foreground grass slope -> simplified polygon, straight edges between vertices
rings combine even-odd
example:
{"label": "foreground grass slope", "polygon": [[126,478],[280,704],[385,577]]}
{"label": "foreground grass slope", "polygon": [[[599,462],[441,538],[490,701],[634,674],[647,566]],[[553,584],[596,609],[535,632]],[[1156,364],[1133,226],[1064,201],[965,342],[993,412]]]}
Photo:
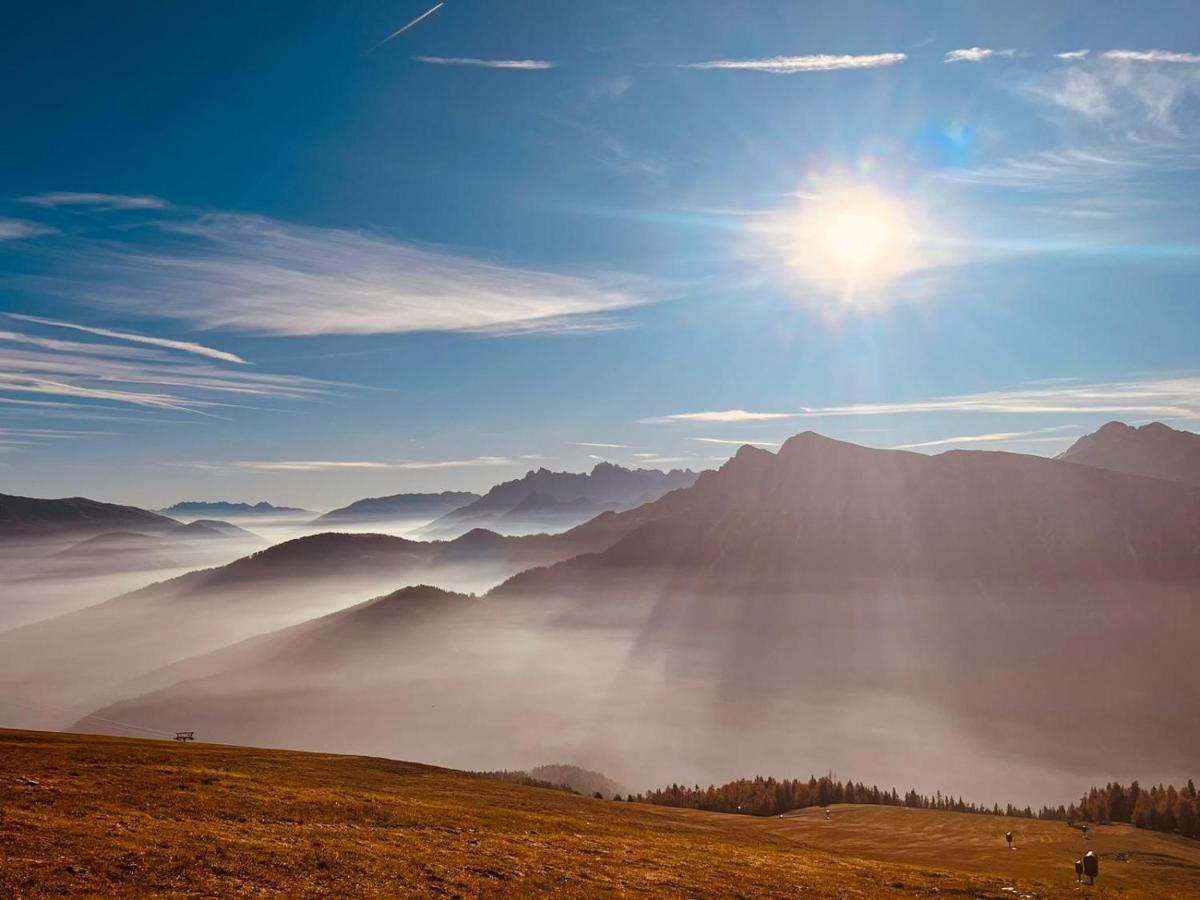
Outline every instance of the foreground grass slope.
{"label": "foreground grass slope", "polygon": [[[1053,897],[1079,894],[1068,870],[1081,838],[1065,825],[881,808],[841,807],[829,823],[813,811],[779,819],[758,819],[597,800],[498,782],[436,768],[381,759],[0,730],[0,897],[73,894],[113,896],[274,894],[347,896],[553,894],[575,896],[612,893],[678,896],[908,896]],[[1092,896],[1182,897],[1200,894],[1200,844],[1115,827],[1099,830],[1093,844],[1105,856],[1103,882],[1089,892]],[[1020,850],[1007,852],[1001,835],[1010,828],[1018,833]]]}

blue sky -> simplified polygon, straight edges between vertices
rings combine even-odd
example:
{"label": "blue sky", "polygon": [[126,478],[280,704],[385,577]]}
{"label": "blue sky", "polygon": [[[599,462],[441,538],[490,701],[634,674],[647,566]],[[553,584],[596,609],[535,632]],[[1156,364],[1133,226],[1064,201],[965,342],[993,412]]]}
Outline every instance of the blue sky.
{"label": "blue sky", "polygon": [[1197,190],[1200,179],[1200,14],[1191,3],[870,4],[477,2],[450,0],[405,33],[378,44],[433,3],[209,4],[25,5],[0,34],[0,95],[6,123],[0,161],[0,491],[43,496],[78,494],[155,506],[185,498],[269,500],[323,508],[375,493],[487,486],[536,466],[582,470],[601,457],[630,465],[713,467],[746,439],[769,445],[805,428],[872,445],[1058,452],[1081,433],[1111,418],[1195,428],[1200,417]]}

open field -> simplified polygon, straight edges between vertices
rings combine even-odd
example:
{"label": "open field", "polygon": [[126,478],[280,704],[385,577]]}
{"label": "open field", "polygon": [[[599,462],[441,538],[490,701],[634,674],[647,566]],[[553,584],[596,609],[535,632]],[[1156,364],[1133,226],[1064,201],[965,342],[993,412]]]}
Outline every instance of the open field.
{"label": "open field", "polygon": [[[1099,828],[1090,844],[1103,856],[1101,881],[1091,889],[1075,886],[1070,863],[1083,851],[1079,834],[1063,824],[851,805],[837,808],[831,823],[816,809],[780,819],[758,819],[597,800],[498,782],[436,768],[381,759],[34,732],[0,731],[0,897],[52,894],[114,895],[461,896],[552,893],[571,896],[617,893],[668,896],[889,896],[1184,897],[1200,895],[1200,844],[1117,826]],[[1007,851],[1002,834],[1011,828],[1018,836],[1018,851]]]}

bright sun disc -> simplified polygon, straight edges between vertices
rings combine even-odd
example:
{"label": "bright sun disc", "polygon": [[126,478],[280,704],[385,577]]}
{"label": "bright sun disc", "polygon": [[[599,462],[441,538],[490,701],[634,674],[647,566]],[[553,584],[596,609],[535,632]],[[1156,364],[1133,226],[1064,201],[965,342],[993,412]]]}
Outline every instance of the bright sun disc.
{"label": "bright sun disc", "polygon": [[831,190],[812,198],[788,227],[788,262],[799,270],[802,276],[819,288],[837,293],[849,302],[859,293],[877,290],[897,278],[921,266],[912,222],[903,202],[873,187],[862,186]]}

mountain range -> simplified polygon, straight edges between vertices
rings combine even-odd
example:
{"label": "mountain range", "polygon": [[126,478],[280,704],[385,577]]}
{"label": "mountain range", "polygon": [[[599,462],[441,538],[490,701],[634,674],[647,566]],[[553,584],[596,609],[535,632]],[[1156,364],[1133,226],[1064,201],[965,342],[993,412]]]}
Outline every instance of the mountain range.
{"label": "mountain range", "polygon": [[[675,762],[699,778],[737,760],[770,769],[797,755],[839,754],[840,764],[870,763],[877,734],[921,741],[930,766],[953,767],[983,751],[1054,766],[1098,768],[1149,759],[1163,772],[1180,764],[1200,737],[1200,727],[1176,714],[1200,702],[1200,687],[1190,675],[1189,637],[1200,625],[1200,487],[1059,460],[992,451],[951,451],[935,455],[867,448],[805,432],[772,452],[747,446],[717,470],[630,510],[606,511],[563,533],[509,536],[478,528],[449,541],[417,541],[375,534],[321,534],[286,542],[217,568],[189,573],[69,615],[0,635],[0,683],[52,712],[34,724],[100,731],[104,720],[162,729],[195,727],[211,740],[412,756],[478,769],[485,746],[492,764],[570,757],[620,775],[624,759],[652,765],[671,746]],[[1123,718],[1105,712],[1114,705],[1137,710],[1139,726],[1160,736],[1149,752]],[[533,504],[575,503],[527,492],[496,516]],[[751,748],[737,737],[750,727],[760,737]],[[793,727],[808,716],[824,722],[820,729]]]}
{"label": "mountain range", "polygon": [[[79,710],[81,730],[95,730],[107,720],[169,730],[182,721],[219,741],[422,756],[456,766],[477,764],[473,748],[505,746],[513,759],[579,750],[569,735],[582,728],[599,767],[614,770],[649,746],[696,746],[717,767],[748,751],[735,738],[741,727],[761,728],[764,739],[753,758],[769,762],[825,746],[870,747],[856,721],[903,733],[910,704],[933,704],[950,718],[937,742],[973,741],[1045,758],[1133,758],[1137,736],[1103,713],[1106,704],[1137,695],[1141,719],[1157,727],[1200,696],[1187,671],[1183,623],[1200,624],[1193,593],[1200,576],[1200,488],[1019,454],[957,450],[935,456],[866,448],[806,433],[786,441],[776,454],[748,446],[694,484],[625,512],[607,512],[564,534],[509,538],[479,529],[451,542],[419,542],[374,535],[322,535],[295,542],[104,605],[133,616],[115,629],[77,615],[66,632],[59,627],[0,640],[0,657],[40,645],[39,656],[101,633],[114,642],[136,622],[142,635],[185,634],[191,655],[162,653],[91,698],[117,701]],[[478,599],[444,587],[403,588],[320,618],[299,615],[305,585],[326,599],[354,573],[359,584],[437,583],[458,564],[483,559],[518,573]],[[791,731],[774,710],[787,707],[798,684],[806,704],[840,703],[842,719],[828,734]],[[254,614],[257,628],[231,647],[228,627],[204,633],[190,616],[199,607],[204,625]],[[1178,759],[1200,729],[1187,725],[1157,747],[1158,759]],[[1075,648],[1104,648],[1104,669],[1083,665]],[[882,708],[870,705],[881,690],[894,697]],[[111,671],[113,663],[95,659],[91,671]],[[137,658],[139,649],[126,646],[119,658]],[[1151,639],[1167,652],[1146,656]],[[963,757],[959,745],[938,765]],[[268,617],[291,628],[268,631]]]}
{"label": "mountain range", "polygon": [[1173,429],[1158,421],[1135,427],[1119,422],[1109,422],[1094,433],[1082,437],[1058,457],[1065,461],[1193,485],[1200,485],[1200,434]]}
{"label": "mountain range", "polygon": [[160,511],[163,515],[186,517],[196,516],[203,517],[229,517],[258,516],[303,515],[309,511],[293,507],[275,506],[265,501],[252,504],[241,502],[215,501],[182,501]]}
{"label": "mountain range", "polygon": [[524,572],[500,590],[503,594],[532,588],[569,589],[594,573],[660,570],[733,579],[743,586],[774,581],[789,585],[832,577],[951,577],[1014,582],[1134,577],[1200,578],[1200,489],[1022,454],[955,450],[935,456],[903,451],[871,449],[806,432],[786,440],[777,454],[746,445],[718,471],[703,473],[692,487],[616,516],[622,538],[600,553],[558,563],[551,570]]}
{"label": "mountain range", "polygon": [[529,471],[524,477],[496,485],[481,498],[445,514],[426,529],[426,535],[437,536],[460,533],[464,530],[481,527],[508,533],[527,533],[545,530],[558,530],[582,523],[602,512],[629,509],[657,499],[670,491],[688,487],[695,482],[698,475],[690,470],[631,469],[601,461],[588,473],[554,472],[545,468]]}

